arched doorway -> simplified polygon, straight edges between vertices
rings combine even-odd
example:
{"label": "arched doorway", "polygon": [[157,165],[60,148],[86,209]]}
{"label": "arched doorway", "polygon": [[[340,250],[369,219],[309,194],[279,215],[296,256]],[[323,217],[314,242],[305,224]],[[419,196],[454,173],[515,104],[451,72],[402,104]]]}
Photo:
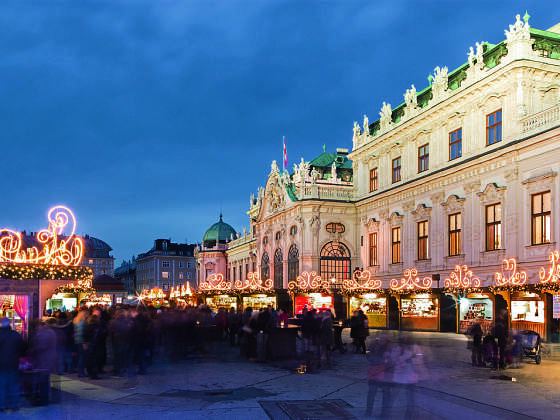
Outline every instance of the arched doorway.
{"label": "arched doorway", "polygon": [[283,289],[283,261],[282,252],[280,248],[275,250],[274,259],[274,287],[277,289]]}
{"label": "arched doorway", "polygon": [[[329,242],[322,248],[320,256],[320,274],[322,278],[328,280],[332,287],[336,288],[340,288],[343,280],[350,279],[351,275],[351,264],[350,253],[346,245],[340,242]],[[333,282],[332,279],[336,279]]]}
{"label": "arched doorway", "polygon": [[261,278],[263,281],[269,279],[270,277],[269,256],[267,252],[264,252],[261,259]]}
{"label": "arched doorway", "polygon": [[299,251],[297,245],[293,244],[289,249],[288,260],[288,281],[296,281],[299,274]]}

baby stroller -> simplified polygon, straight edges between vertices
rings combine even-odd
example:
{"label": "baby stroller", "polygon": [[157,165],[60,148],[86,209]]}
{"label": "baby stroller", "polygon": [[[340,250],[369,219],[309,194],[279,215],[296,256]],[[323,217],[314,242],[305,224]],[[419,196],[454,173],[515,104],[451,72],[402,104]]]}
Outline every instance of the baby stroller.
{"label": "baby stroller", "polygon": [[530,358],[535,360],[536,364],[541,364],[541,350],[542,352],[541,337],[537,332],[529,330],[523,330],[518,332],[518,336],[520,337],[522,349],[521,354],[521,358]]}

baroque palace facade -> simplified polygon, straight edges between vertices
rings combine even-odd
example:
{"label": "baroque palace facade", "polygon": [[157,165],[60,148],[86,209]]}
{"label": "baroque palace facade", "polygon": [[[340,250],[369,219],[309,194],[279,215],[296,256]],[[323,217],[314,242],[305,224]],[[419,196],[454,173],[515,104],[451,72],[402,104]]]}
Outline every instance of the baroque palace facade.
{"label": "baroque palace facade", "polygon": [[[495,45],[484,42],[470,48],[467,63],[454,70],[436,67],[429,86],[418,93],[413,85],[404,95],[404,103],[394,108],[384,102],[378,120],[372,123],[364,116],[363,127],[354,122],[352,152],[337,148],[337,153],[324,153],[315,159],[294,166],[293,173],[281,172],[273,161],[266,186],[250,199],[250,228],[248,232],[232,234],[220,255],[227,279],[245,278],[250,271],[258,271],[262,279],[271,278],[277,291],[285,291],[299,273],[314,271],[334,290],[340,289],[359,267],[381,282],[378,290],[388,290],[413,269],[420,279],[430,278],[434,289],[443,290],[446,281],[457,267],[456,275],[476,278],[480,289],[495,286],[496,273],[513,268],[504,266],[504,259],[515,259],[517,272],[511,277],[527,275],[527,284],[539,282],[539,268],[546,266],[560,239],[559,173],[560,124],[560,25],[545,31],[531,28],[526,17],[515,21],[505,32],[506,39]],[[542,319],[546,307],[546,323],[552,325],[552,295],[527,293],[520,298],[512,287],[480,293],[468,302],[468,293],[428,294],[426,303],[396,295],[386,297],[386,327],[403,325],[403,321],[389,320],[391,311],[402,318],[404,312],[419,314],[437,310],[438,319],[435,324],[418,325],[418,329],[461,329],[461,322],[482,315],[482,320],[493,320],[500,308],[519,313],[520,321]],[[456,306],[457,322],[443,319],[446,302]],[[350,296],[345,296],[346,308],[362,307],[358,300],[350,305]],[[461,296],[469,304],[464,308],[458,308]],[[365,308],[384,306],[371,300]]]}

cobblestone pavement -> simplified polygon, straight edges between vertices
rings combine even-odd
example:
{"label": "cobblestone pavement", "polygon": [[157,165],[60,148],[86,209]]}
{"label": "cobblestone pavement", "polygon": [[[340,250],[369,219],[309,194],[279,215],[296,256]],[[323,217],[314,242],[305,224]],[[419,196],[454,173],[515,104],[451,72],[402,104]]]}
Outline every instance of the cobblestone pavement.
{"label": "cobblestone pavement", "polygon": [[[342,354],[334,353],[333,366],[306,374],[298,373],[301,362],[295,361],[261,364],[250,362],[239,356],[239,350],[225,343],[214,343],[212,356],[194,355],[182,363],[155,363],[149,370],[148,375],[138,377],[136,389],[127,389],[125,379],[105,377],[98,381],[79,378],[75,375],[53,376],[53,383],[62,389],[61,403],[42,407],[31,407],[26,401],[18,412],[6,412],[0,416],[16,419],[96,419],[105,418],[136,419],[260,419],[329,418],[364,418],[367,390],[367,361],[363,355],[350,353]],[[471,368],[465,337],[454,334],[389,332],[396,339],[399,334],[412,334],[423,348],[430,378],[419,384],[415,411],[417,419],[533,419],[551,419],[559,417],[560,401],[560,348],[549,346],[553,353],[539,365],[529,362],[523,363],[521,369],[507,369],[502,377],[488,368]],[[403,418],[403,396],[396,390],[390,418]],[[345,333],[345,342],[350,341]]]}

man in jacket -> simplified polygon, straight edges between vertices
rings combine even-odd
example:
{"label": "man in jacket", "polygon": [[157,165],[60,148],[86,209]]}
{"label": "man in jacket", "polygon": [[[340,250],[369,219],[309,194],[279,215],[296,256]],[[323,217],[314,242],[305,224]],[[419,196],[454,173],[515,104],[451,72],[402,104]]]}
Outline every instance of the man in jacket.
{"label": "man in jacket", "polygon": [[9,318],[2,318],[0,321],[0,412],[8,408],[18,409],[19,389],[18,373],[19,365],[19,358],[23,352],[23,341],[19,333],[11,329]]}

